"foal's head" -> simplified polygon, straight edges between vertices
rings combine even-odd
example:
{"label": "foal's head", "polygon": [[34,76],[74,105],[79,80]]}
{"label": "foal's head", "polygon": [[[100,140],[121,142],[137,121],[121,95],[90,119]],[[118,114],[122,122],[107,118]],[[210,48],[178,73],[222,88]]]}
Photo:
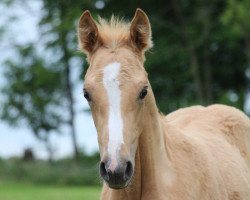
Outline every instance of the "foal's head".
{"label": "foal's head", "polygon": [[139,137],[146,122],[143,118],[146,108],[146,104],[153,95],[147,78],[147,74],[143,67],[144,57],[144,52],[151,47],[151,31],[149,22],[145,13],[141,10],[137,9],[135,16],[130,24],[117,20],[113,16],[109,22],[100,18],[98,24],[93,20],[89,11],[85,11],[81,17],[79,22],[78,33],[80,48],[87,54],[90,65],[85,78],[84,89],[84,95],[90,106],[95,124],[98,134],[98,139],[101,158],[100,167],[100,174],[109,187],[116,189],[124,188],[129,184],[134,171],[135,157]]}

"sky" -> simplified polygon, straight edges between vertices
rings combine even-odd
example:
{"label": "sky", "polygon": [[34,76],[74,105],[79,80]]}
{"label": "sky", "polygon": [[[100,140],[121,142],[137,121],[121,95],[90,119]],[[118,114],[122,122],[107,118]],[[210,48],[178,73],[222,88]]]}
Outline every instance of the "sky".
{"label": "sky", "polygon": [[[20,3],[16,3],[10,7],[6,7],[0,4],[0,11],[1,15],[0,22],[0,28],[5,25],[8,18],[14,16],[18,16],[16,20],[9,24],[7,30],[0,39],[0,88],[7,83],[4,77],[4,68],[3,61],[10,57],[15,58],[15,52],[11,45],[11,43],[25,44],[31,41],[37,40],[39,36],[37,24],[41,16],[41,2],[37,1],[29,1],[29,5],[24,5]],[[16,156],[22,156],[24,149],[28,148],[32,149],[36,158],[43,159],[47,159],[48,157],[44,144],[35,138],[31,130],[24,126],[22,127],[11,127],[6,122],[0,121],[0,157],[5,158]],[[76,125],[77,141],[78,147],[88,153],[92,153],[98,150],[97,135],[91,114],[82,111],[89,106],[81,93],[83,82],[79,81],[75,85],[73,92],[73,96],[76,103],[74,108],[76,112]],[[70,135],[68,134],[68,130],[64,130],[60,136],[56,134],[52,134],[50,138],[52,145],[55,147],[54,158],[57,159],[72,155],[73,151],[72,143]],[[80,68],[74,68],[72,71],[72,80],[78,76]],[[0,92],[0,102],[3,97]]]}

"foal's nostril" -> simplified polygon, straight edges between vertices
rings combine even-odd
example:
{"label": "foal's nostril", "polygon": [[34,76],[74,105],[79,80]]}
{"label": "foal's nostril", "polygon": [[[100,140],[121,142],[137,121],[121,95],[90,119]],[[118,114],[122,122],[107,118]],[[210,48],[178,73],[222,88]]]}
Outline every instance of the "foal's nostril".
{"label": "foal's nostril", "polygon": [[100,164],[100,174],[108,186],[114,189],[120,189],[125,187],[130,183],[132,175],[133,175],[133,167],[132,162],[128,161],[127,162],[119,163],[116,167],[114,171],[112,171],[110,170],[105,162],[101,161]]}
{"label": "foal's nostril", "polygon": [[108,173],[106,169],[105,164],[106,163],[102,162],[100,164],[100,174],[105,181],[109,181],[109,178]]}
{"label": "foal's nostril", "polygon": [[129,161],[128,160],[125,172],[125,179],[128,179],[126,180],[130,179],[133,173],[133,167],[131,162]]}

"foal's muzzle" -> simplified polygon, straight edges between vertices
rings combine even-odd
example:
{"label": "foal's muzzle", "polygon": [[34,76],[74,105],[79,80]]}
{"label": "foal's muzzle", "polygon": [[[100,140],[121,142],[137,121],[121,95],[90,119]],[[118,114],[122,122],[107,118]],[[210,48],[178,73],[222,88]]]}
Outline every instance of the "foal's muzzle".
{"label": "foal's muzzle", "polygon": [[128,161],[123,164],[118,164],[114,171],[113,172],[109,169],[108,168],[108,163],[106,163],[102,161],[100,164],[100,174],[101,176],[109,187],[113,189],[121,189],[127,187],[131,180],[133,173],[133,167],[132,162]]}

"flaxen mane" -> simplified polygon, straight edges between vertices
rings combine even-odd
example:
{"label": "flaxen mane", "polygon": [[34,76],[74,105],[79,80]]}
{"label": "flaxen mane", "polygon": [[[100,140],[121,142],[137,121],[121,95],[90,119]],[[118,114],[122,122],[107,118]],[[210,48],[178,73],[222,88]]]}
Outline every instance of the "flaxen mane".
{"label": "flaxen mane", "polygon": [[103,43],[103,46],[112,50],[114,50],[119,47],[125,44],[129,39],[130,34],[129,29],[129,23],[128,23],[123,20],[118,18],[119,17],[112,16],[110,20],[109,21],[99,17],[98,20],[97,24],[100,37]]}
{"label": "flaxen mane", "polygon": [[[91,54],[88,53],[92,52],[93,53],[97,46],[107,48],[113,51],[118,48],[124,46],[130,47],[136,53],[138,53],[142,61],[146,60],[145,59],[144,54],[145,51],[150,49],[153,45],[151,38],[150,23],[148,29],[144,27],[146,26],[140,25],[141,22],[134,28],[135,32],[131,32],[131,25],[133,25],[133,21],[131,24],[127,22],[123,19],[113,15],[109,20],[104,19],[99,16],[97,22],[91,19],[95,27],[96,25],[97,33],[93,33],[92,27],[88,28],[89,22],[83,22],[85,21],[78,23],[80,24],[82,23],[82,27],[78,29],[79,43],[79,49],[83,50],[87,55],[87,61],[90,61]],[[135,46],[133,41],[131,41],[131,37],[134,37],[138,40],[146,41],[140,45],[142,46],[139,49]],[[90,46],[93,46],[93,49],[89,49]],[[86,37],[79,37],[85,35]],[[136,38],[136,37],[142,37],[140,38]],[[97,45],[92,45],[94,43]],[[81,45],[85,44],[85,46]],[[84,39],[85,41],[81,40]]]}

